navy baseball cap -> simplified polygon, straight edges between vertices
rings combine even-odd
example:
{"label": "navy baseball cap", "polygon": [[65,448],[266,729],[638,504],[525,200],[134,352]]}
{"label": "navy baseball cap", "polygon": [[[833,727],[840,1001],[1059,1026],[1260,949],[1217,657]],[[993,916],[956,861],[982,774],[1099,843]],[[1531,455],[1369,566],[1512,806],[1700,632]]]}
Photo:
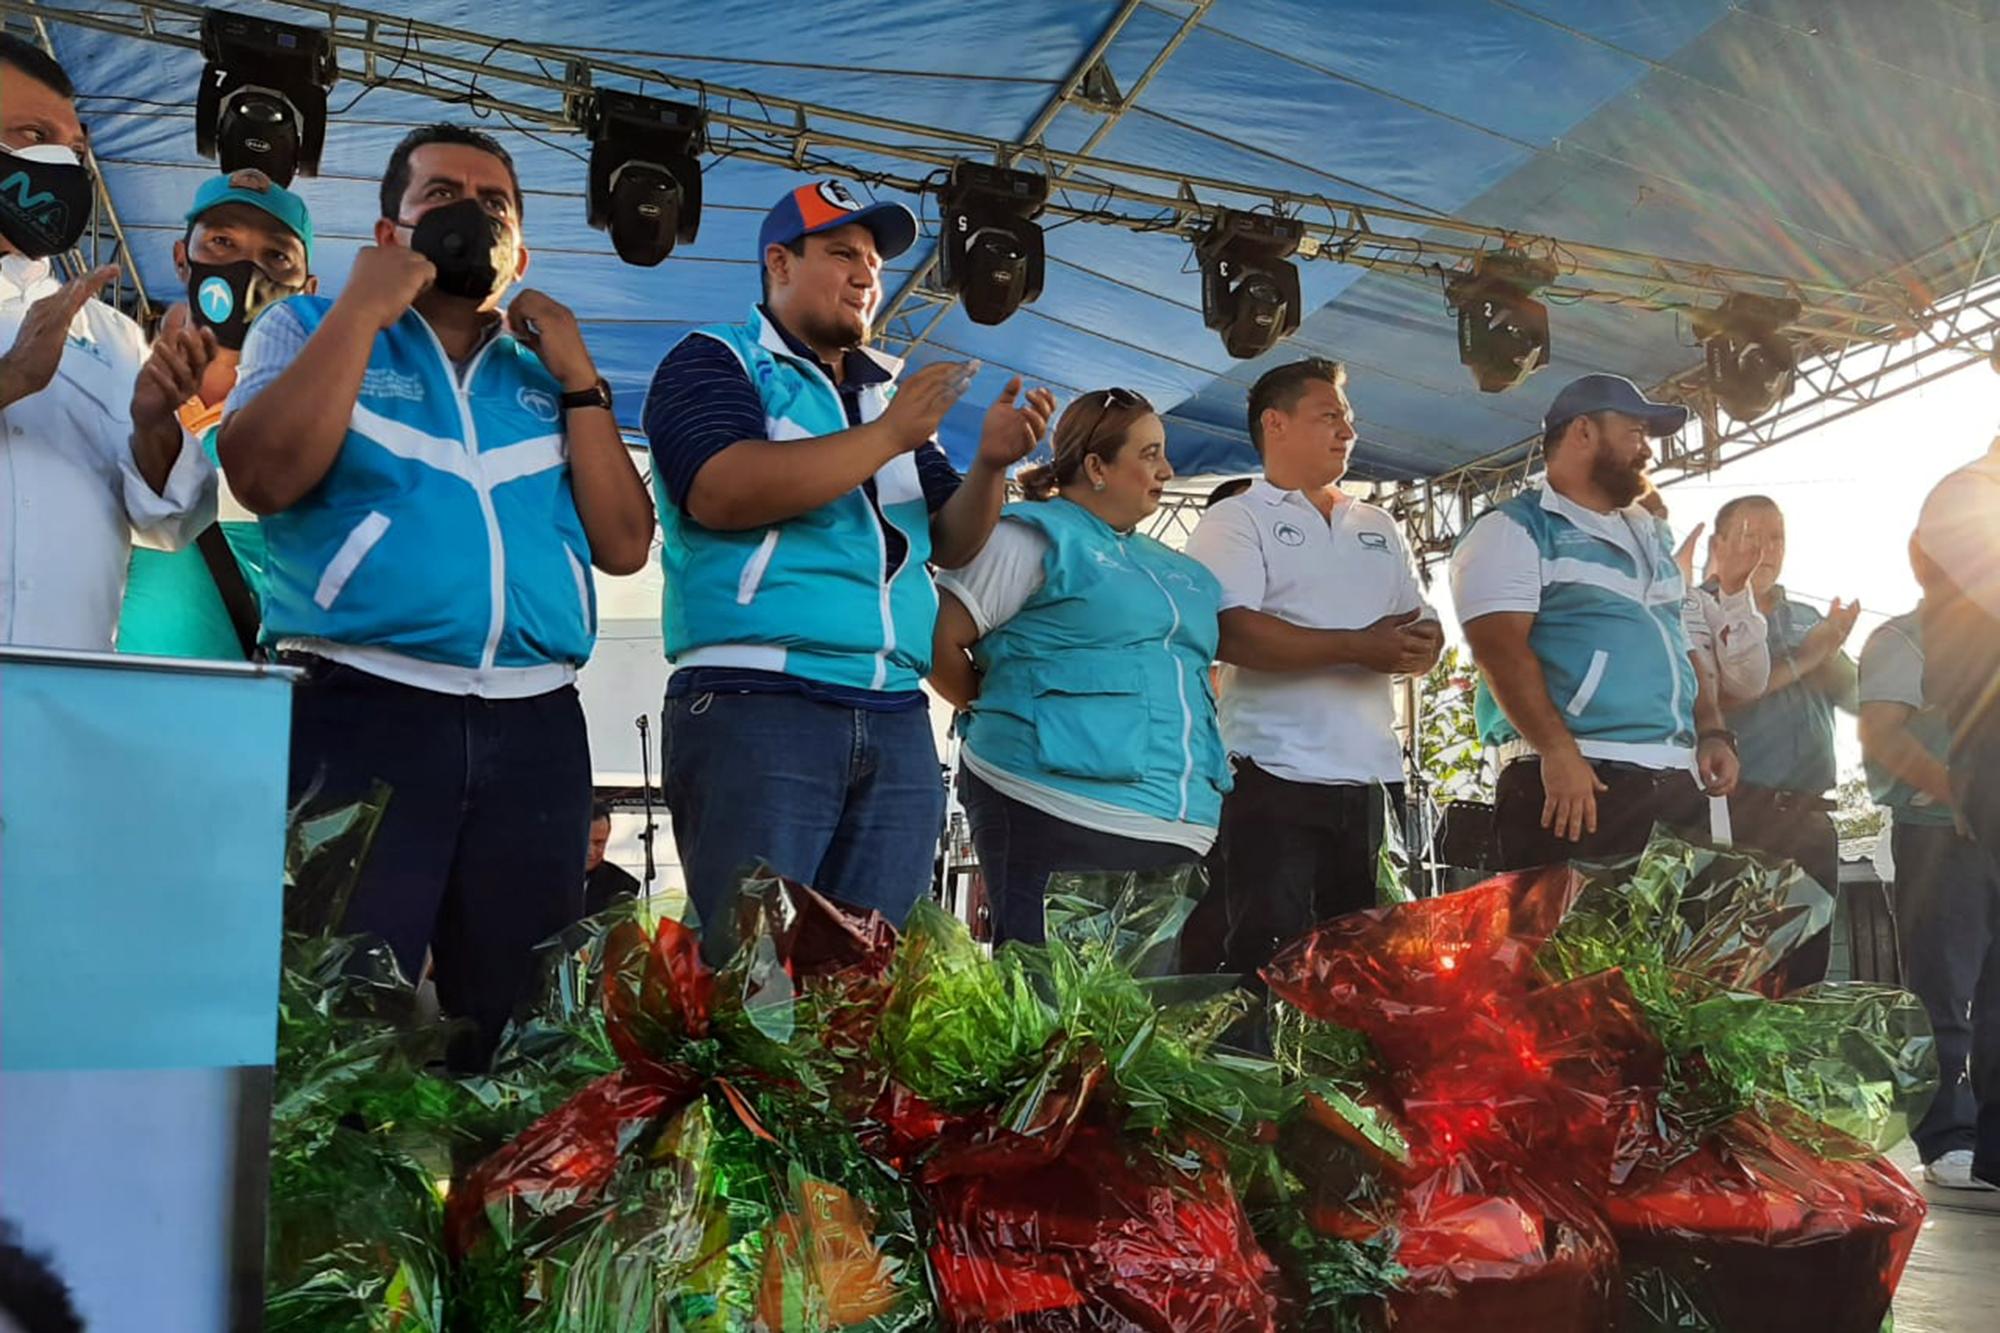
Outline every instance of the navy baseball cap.
{"label": "navy baseball cap", "polygon": [[905,253],[916,240],[918,229],[914,215],[900,203],[885,202],[862,206],[840,182],[828,179],[801,186],[788,193],[767,214],[761,227],[758,248],[759,260],[771,245],[789,245],[802,237],[857,223],[867,227],[873,235],[880,255],[885,262]]}
{"label": "navy baseball cap", "polygon": [[1658,437],[1670,436],[1683,429],[1689,414],[1687,407],[1656,402],[1647,398],[1633,381],[1613,374],[1597,373],[1583,376],[1569,383],[1557,395],[1544,417],[1544,432],[1551,431],[1578,417],[1604,411],[1615,412],[1642,420],[1649,436]]}

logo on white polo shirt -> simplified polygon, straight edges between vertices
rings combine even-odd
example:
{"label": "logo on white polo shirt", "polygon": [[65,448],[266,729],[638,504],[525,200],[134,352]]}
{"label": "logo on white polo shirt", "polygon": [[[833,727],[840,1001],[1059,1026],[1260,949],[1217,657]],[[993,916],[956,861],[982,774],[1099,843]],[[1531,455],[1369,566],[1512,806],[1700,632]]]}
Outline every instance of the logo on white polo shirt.
{"label": "logo on white polo shirt", "polygon": [[1379,532],[1369,531],[1362,531],[1357,533],[1357,539],[1362,547],[1370,550],[1387,553],[1390,549],[1387,536]]}
{"label": "logo on white polo shirt", "polygon": [[521,407],[539,420],[548,423],[558,421],[560,414],[559,405],[554,397],[545,391],[531,386],[524,386],[518,391],[517,400]]}
{"label": "logo on white polo shirt", "polygon": [[1295,547],[1303,545],[1305,538],[1304,532],[1289,522],[1280,520],[1273,528],[1273,532],[1278,541],[1286,545]]}

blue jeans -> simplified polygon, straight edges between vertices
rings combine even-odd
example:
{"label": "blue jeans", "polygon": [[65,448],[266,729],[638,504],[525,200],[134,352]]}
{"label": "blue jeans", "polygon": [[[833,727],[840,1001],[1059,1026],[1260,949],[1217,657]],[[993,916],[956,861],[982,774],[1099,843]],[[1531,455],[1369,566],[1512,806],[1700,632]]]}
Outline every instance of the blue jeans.
{"label": "blue jeans", "polygon": [[2000,1125],[2000,990],[2000,882],[1985,851],[1951,827],[1898,823],[1893,828],[1896,925],[1905,986],[1923,1002],[1934,1030],[1940,1066],[1941,1087],[1913,1135],[1923,1161],[1930,1162],[1950,1151],[1977,1148],[1982,1118],[1989,1138]]}
{"label": "blue jeans", "polygon": [[878,911],[900,927],[912,904],[930,889],[943,822],[945,791],[927,709],[881,712],[846,707],[788,693],[706,693],[667,698],[662,719],[663,774],[676,845],[711,962],[725,961],[735,944],[729,904],[739,878],[759,861],[849,907]]}
{"label": "blue jeans", "polygon": [[1075,871],[1125,872],[1154,870],[1198,863],[1201,859],[1192,849],[1172,843],[1135,839],[1088,829],[1048,814],[1006,796],[963,767],[959,777],[960,799],[966,810],[992,912],[992,941],[996,946],[1009,940],[1035,945],[1045,941],[1045,895],[1050,876]]}
{"label": "blue jeans", "polygon": [[430,951],[441,1007],[451,1016],[472,1020],[476,1030],[454,1043],[450,1059],[458,1069],[482,1069],[535,976],[535,945],[571,925],[581,914],[592,791],[587,735],[578,696],[573,686],[528,699],[494,700],[443,694],[394,683],[323,659],[312,659],[293,697],[290,779],[293,803],[317,786],[313,810],[348,804],[365,796],[377,779],[390,786],[389,802],[340,924],[345,932],[378,936],[390,946],[407,975],[415,979]]}

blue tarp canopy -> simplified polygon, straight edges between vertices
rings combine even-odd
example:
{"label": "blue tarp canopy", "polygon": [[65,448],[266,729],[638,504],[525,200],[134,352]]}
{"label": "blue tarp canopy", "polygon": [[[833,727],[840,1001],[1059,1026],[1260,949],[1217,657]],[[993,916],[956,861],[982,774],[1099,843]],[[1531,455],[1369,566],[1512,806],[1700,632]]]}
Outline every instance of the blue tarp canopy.
{"label": "blue tarp canopy", "polygon": [[[1196,16],[1187,0],[1144,0],[1119,28],[1104,58],[1119,89],[1128,91],[1177,35],[1182,41],[1091,151],[1102,158],[1280,190],[1444,214],[1535,234],[1812,280],[1860,284],[2000,212],[2000,3],[1982,0],[1220,0]],[[1049,229],[1046,292],[997,328],[950,313],[914,356],[980,357],[988,369],[945,426],[946,447],[962,463],[975,447],[980,408],[1012,370],[1067,395],[1112,384],[1140,390],[1169,414],[1171,455],[1184,474],[1250,470],[1243,392],[1266,363],[1312,352],[1348,362],[1363,441],[1354,472],[1378,480],[1433,476],[1529,437],[1560,382],[1590,368],[1656,383],[1698,359],[1684,322],[1670,313],[1580,303],[1552,308],[1553,367],[1508,394],[1482,395],[1456,360],[1455,327],[1438,284],[1320,261],[1301,264],[1307,314],[1300,332],[1263,361],[1233,362],[1201,320],[1199,280],[1186,239],[1070,220]],[[423,68],[423,52],[493,58],[510,38],[924,127],[1019,139],[1126,6],[1113,0],[904,0],[576,6],[506,0],[415,0],[402,13],[464,34],[413,46],[406,67],[378,57],[377,75],[426,80],[446,99],[467,92],[473,77]],[[626,267],[585,221],[583,141],[356,79],[361,57],[345,50],[321,174],[297,183],[316,215],[323,287],[334,291],[377,217],[377,180],[392,144],[413,123],[475,119],[515,153],[526,192],[532,283],[574,307],[634,429],[654,365],[689,326],[740,318],[757,294],[756,230],[765,208],[806,175],[731,154],[748,139],[721,132],[707,163],[700,237],[656,269]],[[191,109],[202,62],[195,52],[57,21],[49,31],[76,84],[110,192],[155,296],[175,289],[170,250],[201,175]],[[1106,123],[1104,113],[1069,104],[1047,124],[1046,143],[1075,150]],[[883,189],[923,217],[927,235],[885,278],[893,293],[934,247],[935,203]],[[816,146],[809,161],[921,175],[848,147]],[[318,27],[325,15],[275,4],[241,9]],[[74,13],[133,17],[138,5],[62,0]],[[191,37],[196,20],[160,11],[161,29]]]}

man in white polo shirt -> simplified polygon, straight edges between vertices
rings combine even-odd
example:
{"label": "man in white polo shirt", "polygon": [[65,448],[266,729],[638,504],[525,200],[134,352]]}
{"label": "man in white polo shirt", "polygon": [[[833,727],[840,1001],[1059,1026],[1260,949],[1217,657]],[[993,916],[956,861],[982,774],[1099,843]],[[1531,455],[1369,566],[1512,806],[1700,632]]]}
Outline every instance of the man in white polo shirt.
{"label": "man in white polo shirt", "polygon": [[1284,944],[1321,920],[1376,904],[1375,869],[1385,830],[1385,806],[1400,806],[1404,776],[1401,751],[1394,733],[1390,676],[1428,671],[1442,651],[1442,631],[1422,599],[1410,551],[1391,516],[1339,490],[1356,435],[1342,365],[1316,357],[1267,371],[1250,391],[1247,426],[1264,465],[1264,476],[1206,510],[1187,547],[1222,583],[1219,656],[1224,666],[1219,722],[1236,774],[1211,860],[1227,909],[1226,970],[1252,976]]}
{"label": "man in white polo shirt", "polygon": [[1686,408],[1649,401],[1629,379],[1599,373],[1575,380],[1559,393],[1544,419],[1545,480],[1479,516],[1451,557],[1454,602],[1482,679],[1475,703],[1483,742],[1498,750],[1501,766],[1495,801],[1496,869],[1518,869],[1571,859],[1606,859],[1639,853],[1657,821],[1695,833],[1707,827],[1707,795],[1726,795],[1737,783],[1735,737],[1723,727],[1714,670],[1690,651],[1684,583],[1667,526],[1640,505],[1652,438],[1673,434],[1686,422]]}

